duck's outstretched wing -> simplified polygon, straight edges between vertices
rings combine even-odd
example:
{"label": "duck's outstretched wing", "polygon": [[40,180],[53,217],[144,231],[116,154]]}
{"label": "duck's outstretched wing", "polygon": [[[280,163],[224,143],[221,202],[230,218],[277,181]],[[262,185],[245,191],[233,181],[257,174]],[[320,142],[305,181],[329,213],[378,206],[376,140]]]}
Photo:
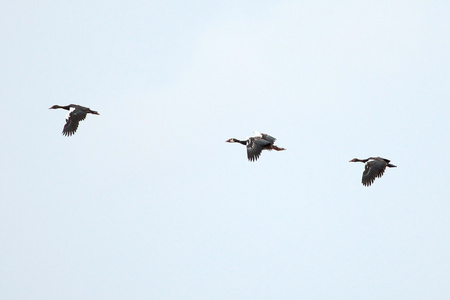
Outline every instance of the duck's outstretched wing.
{"label": "duck's outstretched wing", "polygon": [[247,142],[247,152],[248,160],[251,161],[256,161],[259,157],[264,147],[269,145],[272,144],[268,141],[264,139],[260,138],[254,138],[256,137],[252,138],[249,138]]}
{"label": "duck's outstretched wing", "polygon": [[62,134],[66,136],[70,136],[74,134],[76,131],[78,127],[80,121],[83,121],[86,117],[86,112],[76,109],[72,109],[69,113],[66,119],[66,123],[63,129],[63,130]]}
{"label": "duck's outstretched wing", "polygon": [[267,134],[263,133],[255,132],[255,134],[257,134],[263,139],[271,143],[271,145],[272,143],[273,145],[276,140],[277,139]]}
{"label": "duck's outstretched wing", "polygon": [[365,165],[365,169],[362,176],[362,184],[366,186],[370,186],[374,181],[377,177],[381,177],[383,175],[386,168],[387,163],[383,160],[370,160],[372,161],[368,161]]}

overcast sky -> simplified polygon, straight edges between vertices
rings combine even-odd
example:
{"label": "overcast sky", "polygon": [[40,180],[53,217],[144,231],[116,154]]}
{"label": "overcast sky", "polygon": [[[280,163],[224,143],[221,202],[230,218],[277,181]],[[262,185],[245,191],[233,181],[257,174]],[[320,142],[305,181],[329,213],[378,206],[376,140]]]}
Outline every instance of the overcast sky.
{"label": "overcast sky", "polygon": [[[2,110],[0,121],[1,148],[0,195],[0,299],[145,299],[220,300],[277,299],[450,299],[450,188],[449,184],[450,38],[450,5],[448,1],[93,1],[22,1],[0,3],[0,95]],[[263,153],[257,162],[248,162],[244,145],[224,143],[229,138],[245,139],[255,131],[265,132],[277,138],[276,144],[288,151]],[[351,159],[378,156],[389,158],[399,168],[390,169],[369,188],[360,184],[364,164],[347,162]],[[87,116],[73,137],[61,136],[66,110],[47,110],[53,104],[66,105],[72,103],[87,106],[101,114]]]}

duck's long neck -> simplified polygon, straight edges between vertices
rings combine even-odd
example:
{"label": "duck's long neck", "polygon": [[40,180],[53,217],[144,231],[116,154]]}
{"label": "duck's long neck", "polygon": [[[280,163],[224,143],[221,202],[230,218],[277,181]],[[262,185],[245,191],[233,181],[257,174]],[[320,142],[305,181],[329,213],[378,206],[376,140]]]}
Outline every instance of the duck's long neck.
{"label": "duck's long neck", "polygon": [[357,162],[361,162],[365,163],[369,161],[370,158],[366,159],[356,159]]}
{"label": "duck's long neck", "polygon": [[243,145],[247,145],[247,141],[246,140],[242,141],[237,139],[233,139],[236,141],[234,142],[237,142]]}
{"label": "duck's long neck", "polygon": [[64,106],[57,105],[53,107],[55,108],[59,108],[67,110],[70,110],[70,105]]}

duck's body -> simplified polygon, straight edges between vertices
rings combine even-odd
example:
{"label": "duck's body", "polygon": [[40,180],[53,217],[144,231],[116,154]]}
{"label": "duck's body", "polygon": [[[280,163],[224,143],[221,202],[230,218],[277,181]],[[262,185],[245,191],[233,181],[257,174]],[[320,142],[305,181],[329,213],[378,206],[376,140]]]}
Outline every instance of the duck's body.
{"label": "duck's body", "polygon": [[246,145],[247,149],[247,155],[249,161],[256,161],[259,157],[263,149],[264,150],[274,150],[279,151],[286,150],[285,148],[281,148],[273,144],[276,140],[275,138],[267,134],[255,132],[255,136],[247,138],[246,140],[239,140],[235,138],[230,138],[225,142],[234,143],[239,143],[243,145]]}
{"label": "duck's body", "polygon": [[72,104],[64,106],[55,105],[49,108],[52,109],[56,109],[61,108],[69,111],[66,117],[66,123],[63,129],[62,134],[66,136],[70,136],[74,134],[78,127],[80,121],[83,121],[88,113],[99,115],[99,113],[90,109],[79,105]]}
{"label": "duck's body", "polygon": [[361,162],[365,163],[365,169],[362,176],[362,184],[366,186],[370,186],[374,181],[377,177],[381,177],[384,173],[386,167],[392,168],[397,166],[390,164],[390,160],[384,158],[378,157],[370,157],[366,159],[359,159],[355,158],[349,161],[352,162]]}

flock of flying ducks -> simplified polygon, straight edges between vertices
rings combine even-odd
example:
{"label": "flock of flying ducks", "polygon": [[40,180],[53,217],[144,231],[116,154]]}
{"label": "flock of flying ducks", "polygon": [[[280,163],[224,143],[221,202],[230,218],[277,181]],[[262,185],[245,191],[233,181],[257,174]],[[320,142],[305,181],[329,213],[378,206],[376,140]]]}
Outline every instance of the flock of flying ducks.
{"label": "flock of flying ducks", "polygon": [[[275,138],[265,133],[255,132],[255,136],[247,138],[246,140],[239,140],[235,138],[231,138],[225,141],[231,143],[239,143],[246,146],[247,150],[247,156],[249,161],[255,161],[260,157],[262,150],[271,150],[282,151],[287,149],[274,145]],[[381,177],[384,173],[387,167],[392,168],[397,166],[390,164],[390,160],[379,157],[370,157],[366,159],[360,159],[354,158],[348,162],[361,162],[365,163],[365,169],[362,176],[362,184],[365,186],[370,186],[377,177]],[[78,105],[71,104],[64,106],[55,105],[49,108],[52,109],[56,109],[61,108],[69,111],[66,117],[66,123],[63,129],[62,134],[66,136],[72,136],[76,131],[80,121],[83,121],[86,117],[88,113],[98,115],[99,113],[88,108]]]}

